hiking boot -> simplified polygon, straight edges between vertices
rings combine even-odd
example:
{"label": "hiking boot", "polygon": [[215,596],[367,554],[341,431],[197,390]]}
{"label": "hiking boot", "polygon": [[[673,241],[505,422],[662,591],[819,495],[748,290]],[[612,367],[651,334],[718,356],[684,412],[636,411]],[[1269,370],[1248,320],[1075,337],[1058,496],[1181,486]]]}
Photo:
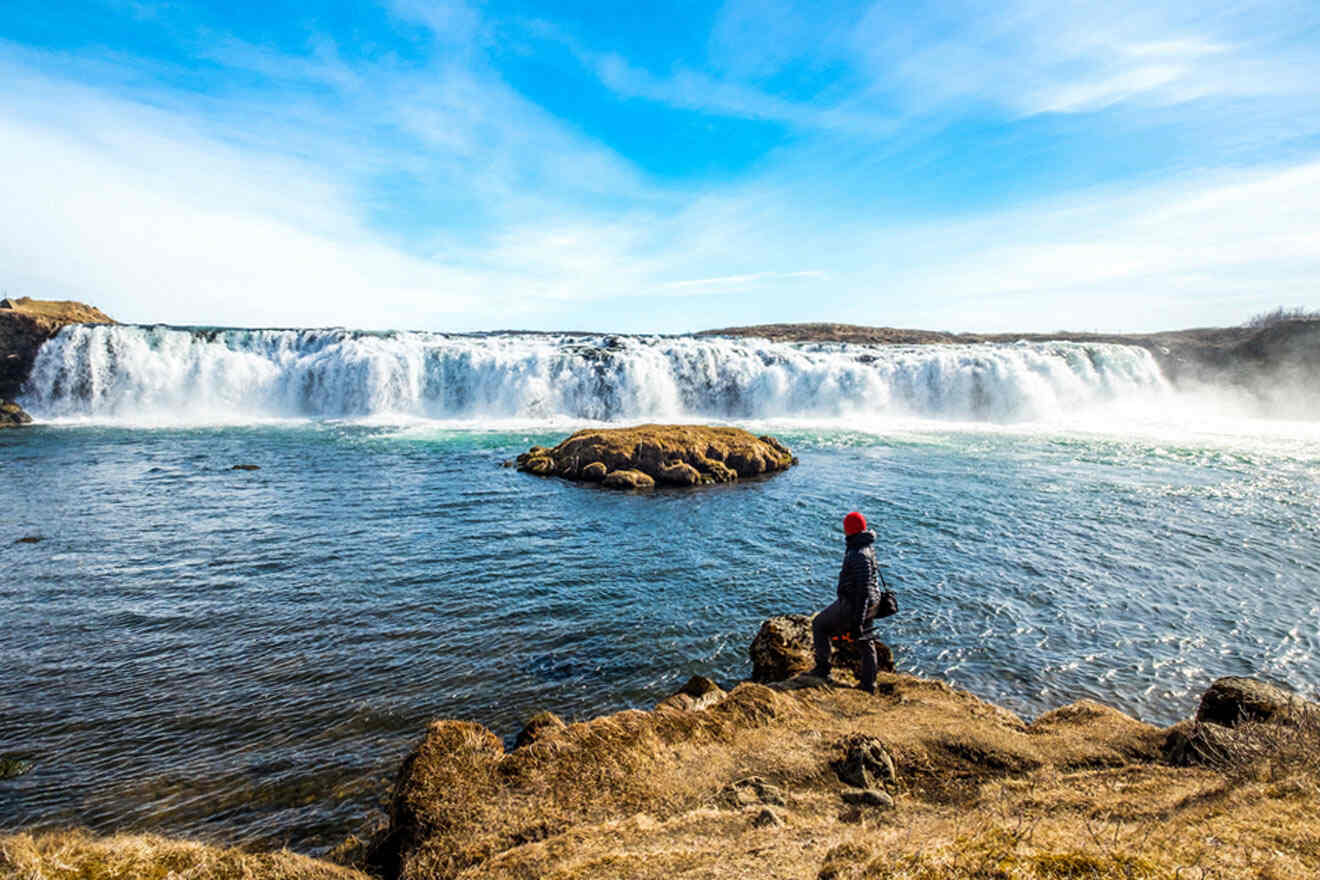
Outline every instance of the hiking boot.
{"label": "hiking boot", "polygon": [[809,676],[829,680],[831,671],[829,667],[823,667],[817,666],[805,674]]}

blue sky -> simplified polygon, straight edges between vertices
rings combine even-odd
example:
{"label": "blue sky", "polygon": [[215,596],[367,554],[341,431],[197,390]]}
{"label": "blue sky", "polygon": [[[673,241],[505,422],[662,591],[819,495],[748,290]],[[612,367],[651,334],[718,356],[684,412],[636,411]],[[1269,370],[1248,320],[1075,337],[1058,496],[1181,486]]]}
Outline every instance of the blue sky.
{"label": "blue sky", "polygon": [[89,300],[122,320],[201,324],[484,330],[506,328],[674,332],[761,322],[830,321],[962,331],[1149,330],[1236,323],[1278,305],[1320,308],[1320,5],[1310,2],[1252,3],[796,3],[774,0],[639,5],[529,2],[230,3],[6,1],[0,15],[1,287],[11,295]]}

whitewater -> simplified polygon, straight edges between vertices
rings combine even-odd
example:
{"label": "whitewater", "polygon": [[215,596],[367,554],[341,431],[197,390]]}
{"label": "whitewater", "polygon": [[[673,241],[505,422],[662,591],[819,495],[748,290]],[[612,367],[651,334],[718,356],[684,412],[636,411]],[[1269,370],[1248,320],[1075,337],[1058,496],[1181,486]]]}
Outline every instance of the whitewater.
{"label": "whitewater", "polygon": [[[900,671],[939,677],[1029,717],[1083,697],[1160,724],[1183,718],[1216,675],[1257,675],[1312,694],[1320,668],[1320,421],[1281,421],[1232,388],[1173,386],[1142,347],[1083,343],[874,346],[695,337],[74,326],[44,344],[20,401],[38,424],[0,434],[0,504],[6,512],[0,646],[0,752],[34,764],[0,793],[0,829],[76,823],[100,830],[141,828],[321,851],[362,830],[403,756],[434,717],[471,718],[510,739],[531,714],[548,709],[570,719],[654,703],[697,673],[728,683],[750,674],[747,645],[766,616],[820,609],[833,598],[843,512],[863,510],[877,531],[880,560],[904,610],[883,625]],[[787,473],[734,485],[632,494],[532,476],[499,465],[535,444],[553,444],[578,427],[645,421],[723,422],[775,433],[801,458]]]}
{"label": "whitewater", "polygon": [[630,420],[908,417],[1004,423],[1044,420],[1107,402],[1168,391],[1151,354],[1140,348],[1111,344],[1047,343],[875,347],[840,344],[788,344],[718,338],[496,334],[465,336],[424,333],[369,333],[340,330],[237,330],[83,325],[66,329],[40,351],[23,402],[40,418],[143,419],[180,423],[282,418],[358,418],[383,416],[445,420]]}

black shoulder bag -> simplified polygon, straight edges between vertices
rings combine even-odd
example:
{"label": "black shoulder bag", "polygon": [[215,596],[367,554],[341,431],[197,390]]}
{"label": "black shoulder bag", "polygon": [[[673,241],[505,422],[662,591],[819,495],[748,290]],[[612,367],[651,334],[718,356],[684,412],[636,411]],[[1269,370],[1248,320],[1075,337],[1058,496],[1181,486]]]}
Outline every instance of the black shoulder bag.
{"label": "black shoulder bag", "polygon": [[881,582],[884,587],[879,599],[877,606],[876,619],[891,616],[899,611],[896,596],[887,586],[884,580],[883,575],[877,565],[876,570],[880,577]]}

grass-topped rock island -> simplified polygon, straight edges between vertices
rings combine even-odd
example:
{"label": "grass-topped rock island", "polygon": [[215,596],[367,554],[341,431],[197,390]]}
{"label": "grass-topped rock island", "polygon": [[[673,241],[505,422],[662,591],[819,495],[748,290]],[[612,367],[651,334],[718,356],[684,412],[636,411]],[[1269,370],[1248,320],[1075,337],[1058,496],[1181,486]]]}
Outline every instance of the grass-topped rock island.
{"label": "grass-topped rock island", "polygon": [[790,450],[774,437],[754,435],[740,428],[650,424],[627,428],[581,430],[552,448],[535,446],[517,458],[518,469],[540,476],[555,476],[571,480],[600,483],[609,489],[646,489],[661,485],[688,487],[730,482],[785,470],[798,462]]}

